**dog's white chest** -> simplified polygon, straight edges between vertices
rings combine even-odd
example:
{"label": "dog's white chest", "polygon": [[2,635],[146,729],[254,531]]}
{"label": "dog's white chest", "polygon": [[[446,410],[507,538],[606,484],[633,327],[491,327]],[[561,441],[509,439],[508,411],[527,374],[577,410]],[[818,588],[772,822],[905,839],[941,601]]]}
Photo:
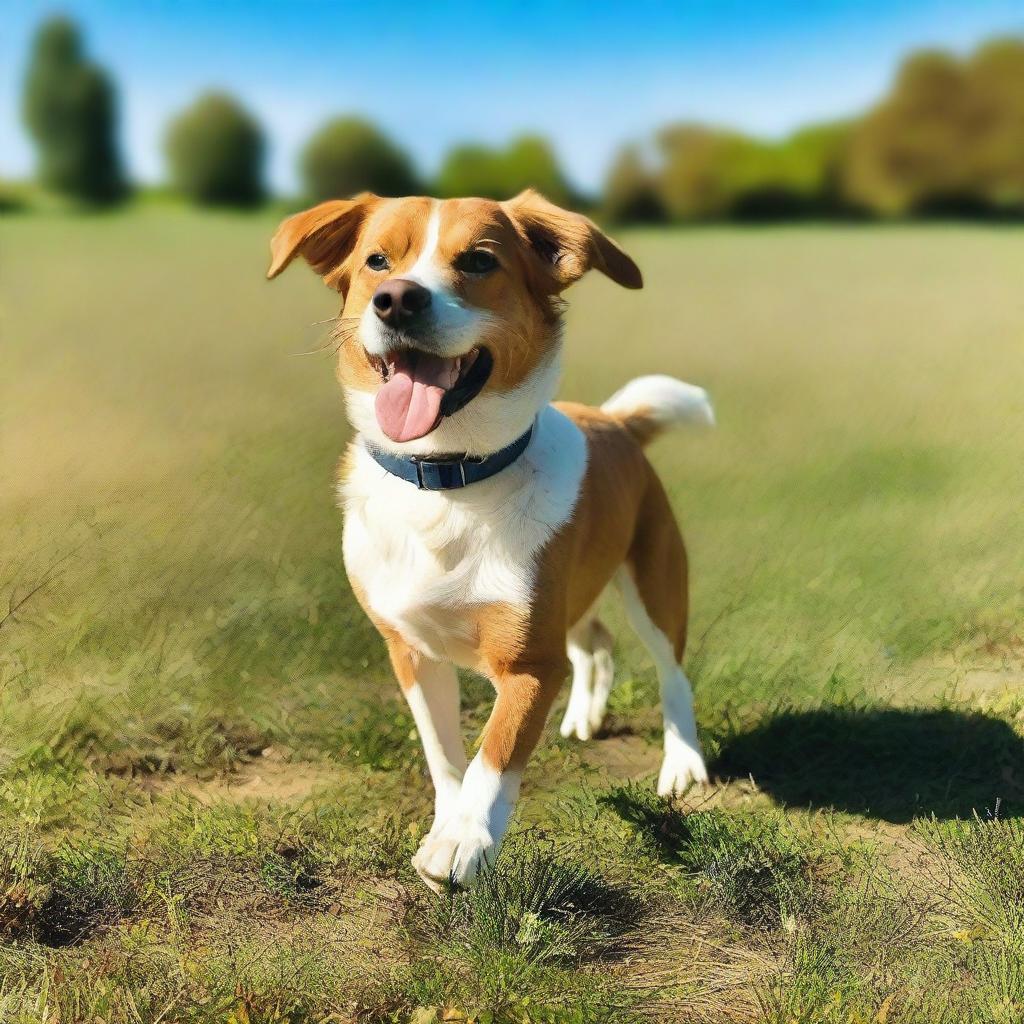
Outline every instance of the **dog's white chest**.
{"label": "dog's white chest", "polygon": [[476,668],[476,612],[482,605],[501,603],[525,608],[531,604],[538,553],[573,512],[586,464],[586,442],[580,430],[563,414],[549,406],[542,412],[529,448],[515,464],[491,478],[461,490],[438,492],[420,491],[407,482],[389,475],[357,444],[352,471],[340,487],[345,512],[344,557],[349,576],[360,589],[373,615],[399,632],[405,641],[427,656]]}

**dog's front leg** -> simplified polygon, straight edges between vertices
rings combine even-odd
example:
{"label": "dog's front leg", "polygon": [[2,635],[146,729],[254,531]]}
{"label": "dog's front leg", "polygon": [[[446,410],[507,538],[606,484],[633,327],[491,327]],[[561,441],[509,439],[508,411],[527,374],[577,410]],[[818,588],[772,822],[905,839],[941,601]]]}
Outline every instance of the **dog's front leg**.
{"label": "dog's front leg", "polygon": [[451,665],[431,660],[419,654],[397,637],[388,638],[388,647],[394,669],[411,712],[423,747],[428,769],[435,791],[435,814],[431,834],[455,812],[467,763],[460,725],[460,708],[459,685],[455,670]]}
{"label": "dog's front leg", "polygon": [[498,695],[478,751],[465,773],[455,812],[425,840],[414,860],[415,869],[430,887],[438,891],[446,884],[468,886],[484,866],[493,864],[515,806],[525,763],[541,735],[550,706],[568,670],[564,653],[548,662],[527,666],[495,667],[492,679]]}

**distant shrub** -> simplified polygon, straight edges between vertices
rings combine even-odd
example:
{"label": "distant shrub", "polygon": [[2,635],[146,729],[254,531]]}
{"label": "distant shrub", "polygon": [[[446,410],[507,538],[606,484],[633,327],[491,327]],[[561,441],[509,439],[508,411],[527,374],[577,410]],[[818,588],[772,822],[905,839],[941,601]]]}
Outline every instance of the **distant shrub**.
{"label": "distant shrub", "polygon": [[571,205],[573,201],[572,191],[558,164],[554,151],[546,140],[538,136],[526,135],[513,140],[504,150],[474,144],[455,147],[447,155],[438,173],[434,189],[443,197],[472,196],[504,200],[528,188],[535,188],[558,205]]}
{"label": "distant shrub", "polygon": [[29,206],[29,194],[27,186],[17,183],[0,181],[0,214],[21,212]]}
{"label": "distant shrub", "polygon": [[850,127],[844,121],[807,126],[777,143],[757,143],[748,153],[752,158],[745,164],[741,161],[735,185],[736,191],[730,213],[736,219],[789,219],[809,216],[843,214],[845,210],[838,189],[838,180]]}
{"label": "distant shrub", "polygon": [[505,187],[509,196],[514,195],[528,188],[534,188],[558,205],[572,205],[573,199],[571,188],[560,167],[553,149],[544,138],[533,135],[524,135],[512,141],[505,151],[502,158]]}
{"label": "distant shrub", "polygon": [[435,183],[435,192],[442,197],[473,196],[503,200],[510,196],[505,183],[500,152],[482,145],[468,144],[453,148],[446,156],[438,173]]}
{"label": "distant shrub", "polygon": [[670,217],[679,220],[699,220],[719,218],[727,215],[734,201],[734,189],[730,180],[732,168],[742,147],[753,144],[741,136],[702,125],[684,124],[666,128],[660,133],[658,141],[662,156],[662,164],[658,177],[658,194]]}
{"label": "distant shrub", "polygon": [[783,219],[838,211],[837,181],[847,133],[845,123],[810,126],[779,142],[767,142],[703,125],[680,125],[663,130],[658,141],[664,159],[657,175],[657,190],[669,214],[678,220],[741,219]]}
{"label": "distant shrub", "polygon": [[607,176],[603,190],[602,215],[610,221],[622,223],[656,223],[666,220],[666,211],[658,194],[655,174],[646,166],[637,147],[627,146],[619,152]]}
{"label": "distant shrub", "polygon": [[262,130],[252,116],[231,97],[221,93],[207,93],[170,124],[166,139],[166,151],[174,187],[197,204],[246,206],[258,203],[265,195],[262,181],[265,146]]}
{"label": "distant shrub", "polygon": [[341,117],[328,122],[309,140],[300,157],[300,169],[306,193],[312,200],[346,197],[362,191],[370,191],[383,196],[397,197],[419,192],[419,186],[414,167],[408,155],[371,123],[358,117]]}
{"label": "distant shrub", "polygon": [[116,101],[114,87],[104,71],[84,58],[80,33],[73,23],[62,18],[54,18],[44,23],[34,39],[24,90],[24,119],[38,150],[38,171],[41,184],[55,191],[87,202],[106,203],[122,197],[127,191],[116,143]]}

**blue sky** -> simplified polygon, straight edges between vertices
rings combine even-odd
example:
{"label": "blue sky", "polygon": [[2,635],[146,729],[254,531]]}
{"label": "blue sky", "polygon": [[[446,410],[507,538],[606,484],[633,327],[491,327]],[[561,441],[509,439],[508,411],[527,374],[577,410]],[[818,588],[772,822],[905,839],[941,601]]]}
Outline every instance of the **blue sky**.
{"label": "blue sky", "polygon": [[692,2],[480,2],[361,3],[168,0],[72,0],[56,5],[23,0],[0,0],[0,176],[23,176],[31,170],[33,156],[20,124],[19,97],[28,42],[41,17],[59,10],[83,24],[90,53],[112,71],[121,89],[124,151],[135,177],[152,182],[162,178],[161,140],[168,118],[208,87],[226,88],[240,97],[263,121],[271,144],[269,177],[278,189],[295,187],[295,152],[326,116],[347,111],[368,114],[402,143],[426,171],[434,170],[448,145],[469,139],[500,144],[522,130],[539,130],[551,138],[569,175],[582,187],[596,187],[619,143],[642,138],[675,118],[731,124],[756,134],[776,136],[801,123],[862,110],[885,90],[899,60],[909,49],[934,45],[964,53],[989,35],[1024,31],[1024,0],[862,0],[855,2],[696,0]]}

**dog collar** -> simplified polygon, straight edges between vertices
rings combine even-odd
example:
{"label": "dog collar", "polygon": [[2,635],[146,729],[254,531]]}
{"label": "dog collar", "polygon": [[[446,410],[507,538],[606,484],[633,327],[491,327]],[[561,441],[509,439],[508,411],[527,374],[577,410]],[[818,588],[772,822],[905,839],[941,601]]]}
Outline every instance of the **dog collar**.
{"label": "dog collar", "polygon": [[477,482],[490,478],[516,461],[528,446],[534,429],[532,423],[528,430],[509,445],[487,456],[473,457],[462,455],[446,457],[414,456],[402,456],[391,453],[367,442],[365,446],[371,457],[387,472],[417,486],[421,490],[437,491],[463,488]]}

